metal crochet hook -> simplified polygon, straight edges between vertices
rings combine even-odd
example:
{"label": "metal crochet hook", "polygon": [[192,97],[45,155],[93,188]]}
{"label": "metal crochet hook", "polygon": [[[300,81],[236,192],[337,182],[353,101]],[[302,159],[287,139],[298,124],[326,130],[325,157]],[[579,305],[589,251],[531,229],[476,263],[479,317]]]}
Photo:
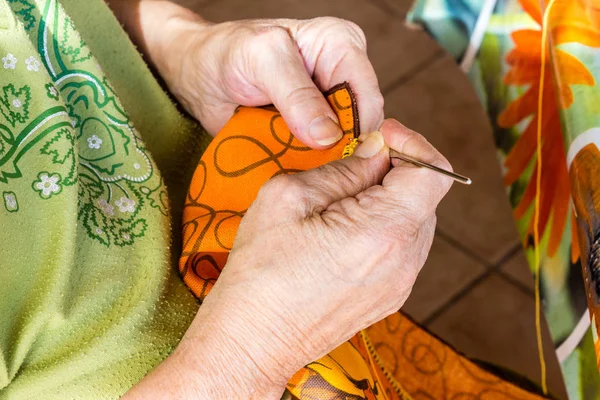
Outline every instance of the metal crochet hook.
{"label": "metal crochet hook", "polygon": [[419,167],[423,167],[439,173],[449,177],[460,183],[467,185],[469,185],[473,182],[470,178],[454,173],[424,162],[418,160],[404,154],[398,152],[394,150],[390,149],[390,159],[398,159],[412,164]]}

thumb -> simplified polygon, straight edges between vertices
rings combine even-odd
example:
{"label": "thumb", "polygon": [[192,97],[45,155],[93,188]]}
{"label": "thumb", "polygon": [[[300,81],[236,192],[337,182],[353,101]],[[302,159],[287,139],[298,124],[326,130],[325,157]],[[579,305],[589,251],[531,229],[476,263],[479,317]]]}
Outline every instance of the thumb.
{"label": "thumb", "polygon": [[343,135],[338,119],[321,92],[316,86],[311,78],[298,48],[286,29],[280,28],[272,28],[269,40],[270,53],[274,55],[266,61],[264,59],[254,64],[257,66],[256,77],[261,90],[267,95],[279,111],[286,122],[290,130],[298,139],[311,148],[322,149],[330,147],[341,139]]}
{"label": "thumb", "polygon": [[330,205],[346,198],[354,197],[372,186],[380,184],[390,168],[389,153],[381,133],[376,131],[366,135],[361,135],[362,142],[357,149],[354,156],[332,162],[318,168],[292,175],[291,178],[299,180],[302,191],[303,206],[300,212],[305,216],[315,212],[319,212],[325,209]]}

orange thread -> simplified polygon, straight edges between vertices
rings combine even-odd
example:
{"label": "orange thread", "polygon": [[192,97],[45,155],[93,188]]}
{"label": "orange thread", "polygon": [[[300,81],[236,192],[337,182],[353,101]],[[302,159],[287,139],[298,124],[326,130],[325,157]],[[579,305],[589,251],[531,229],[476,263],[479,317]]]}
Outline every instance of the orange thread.
{"label": "orange thread", "polygon": [[537,342],[541,375],[541,382],[543,393],[547,395],[547,388],[546,367],[543,349],[543,342],[541,328],[540,268],[540,253],[539,244],[540,240],[539,225],[540,214],[539,210],[541,199],[542,150],[542,131],[543,93],[545,80],[546,58],[546,48],[548,28],[548,21],[551,8],[555,0],[550,0],[544,12],[542,27],[541,50],[541,63],[540,78],[538,98],[537,141],[536,146],[537,159],[536,188],[533,231],[534,251],[534,268],[535,290],[535,317]]}

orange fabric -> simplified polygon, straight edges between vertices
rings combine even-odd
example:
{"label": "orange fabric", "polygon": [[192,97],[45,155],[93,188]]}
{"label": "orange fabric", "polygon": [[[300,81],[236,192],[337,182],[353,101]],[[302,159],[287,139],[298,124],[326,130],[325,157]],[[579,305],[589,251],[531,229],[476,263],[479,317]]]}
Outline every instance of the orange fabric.
{"label": "orange fabric", "polygon": [[[294,138],[277,111],[272,108],[240,108],[206,150],[194,174],[184,208],[183,234],[184,246],[179,266],[183,279],[200,301],[208,294],[226,262],[242,217],[264,183],[272,177],[314,168],[342,157],[344,149],[359,133],[358,115],[354,98],[348,84],[341,84],[325,95],[337,115],[345,136],[335,147],[324,151],[311,150]],[[429,334],[407,318],[398,313],[360,333],[327,355],[303,368],[292,377],[287,388],[294,398],[327,400],[342,399],[437,399],[446,398],[517,399],[530,400],[542,398],[505,381],[484,370]]]}
{"label": "orange fabric", "polygon": [[272,177],[314,168],[340,158],[346,145],[360,133],[355,106],[348,85],[340,85],[332,89],[327,98],[338,117],[345,136],[335,147],[324,151],[314,151],[293,137],[279,113],[274,108],[251,108],[241,107],[207,148],[193,176],[183,214],[183,252],[179,265],[184,281],[201,300],[208,294],[227,259],[241,218],[256,196],[261,186]]}

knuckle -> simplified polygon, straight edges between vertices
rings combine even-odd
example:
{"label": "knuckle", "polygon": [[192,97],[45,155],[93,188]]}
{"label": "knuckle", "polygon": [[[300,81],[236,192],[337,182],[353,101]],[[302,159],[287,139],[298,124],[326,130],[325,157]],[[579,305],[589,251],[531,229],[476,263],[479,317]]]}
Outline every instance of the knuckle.
{"label": "knuckle", "polygon": [[258,36],[262,36],[269,40],[273,43],[288,43],[291,41],[291,37],[289,31],[284,27],[277,25],[271,25],[269,26],[262,27],[257,30]]}
{"label": "knuckle", "polygon": [[361,27],[357,24],[351,21],[343,20],[344,23],[352,38],[354,43],[361,49],[366,49],[367,43],[366,35]]}
{"label": "knuckle", "polygon": [[404,247],[412,245],[417,241],[424,218],[423,218],[425,210],[418,204],[407,203],[407,200],[391,202],[382,202],[381,200],[389,197],[385,187],[380,186],[372,188],[368,191],[359,194],[356,198],[357,208],[369,210],[368,216],[364,216],[364,228],[365,236],[370,238],[376,243],[391,251],[393,247],[400,245]]}
{"label": "knuckle", "polygon": [[297,105],[310,104],[322,101],[323,98],[319,91],[315,87],[309,86],[304,86],[295,88],[287,94],[285,98],[284,103],[286,107],[293,104]]}
{"label": "knuckle", "polygon": [[395,214],[395,217],[390,228],[394,235],[396,240],[399,240],[404,245],[411,245],[417,242],[419,234],[422,224],[418,214],[411,208],[399,206]]}
{"label": "knuckle", "polygon": [[398,217],[398,215],[393,216],[391,215],[385,219],[379,219],[380,223],[373,227],[372,231],[365,233],[381,247],[381,250],[387,253],[391,253],[400,246],[404,248],[413,246],[418,241],[421,224],[415,219],[411,217]]}
{"label": "knuckle", "polygon": [[320,171],[323,177],[327,177],[330,179],[335,179],[339,186],[344,187],[349,187],[354,186],[356,182],[360,182],[362,179],[357,172],[354,171],[346,162],[332,162],[319,167]]}
{"label": "knuckle", "polygon": [[415,244],[418,240],[420,228],[421,225],[413,218],[404,218],[399,221],[397,228],[398,238],[406,245],[411,245]]}
{"label": "knuckle", "polygon": [[292,39],[288,30],[281,26],[271,25],[269,26],[262,26],[255,29],[253,36],[253,43],[256,54],[263,54],[267,52],[277,51],[280,52],[289,50],[293,43]]}
{"label": "knuckle", "polygon": [[347,21],[343,19],[337,17],[329,16],[325,16],[319,17],[313,19],[314,24],[318,26],[324,27],[328,29],[334,29],[336,30],[346,26]]}
{"label": "knuckle", "polygon": [[276,200],[277,203],[284,203],[286,204],[298,202],[303,198],[304,189],[299,181],[290,175],[280,175],[271,179],[264,184],[260,190],[257,199],[265,200],[270,203]]}
{"label": "knuckle", "polygon": [[328,37],[332,40],[335,40],[339,43],[351,44],[356,47],[362,50],[366,50],[366,44],[367,42],[365,34],[361,27],[355,23],[351,21],[335,17],[320,17],[312,20],[315,26],[319,26],[325,28],[324,31],[328,33]]}

